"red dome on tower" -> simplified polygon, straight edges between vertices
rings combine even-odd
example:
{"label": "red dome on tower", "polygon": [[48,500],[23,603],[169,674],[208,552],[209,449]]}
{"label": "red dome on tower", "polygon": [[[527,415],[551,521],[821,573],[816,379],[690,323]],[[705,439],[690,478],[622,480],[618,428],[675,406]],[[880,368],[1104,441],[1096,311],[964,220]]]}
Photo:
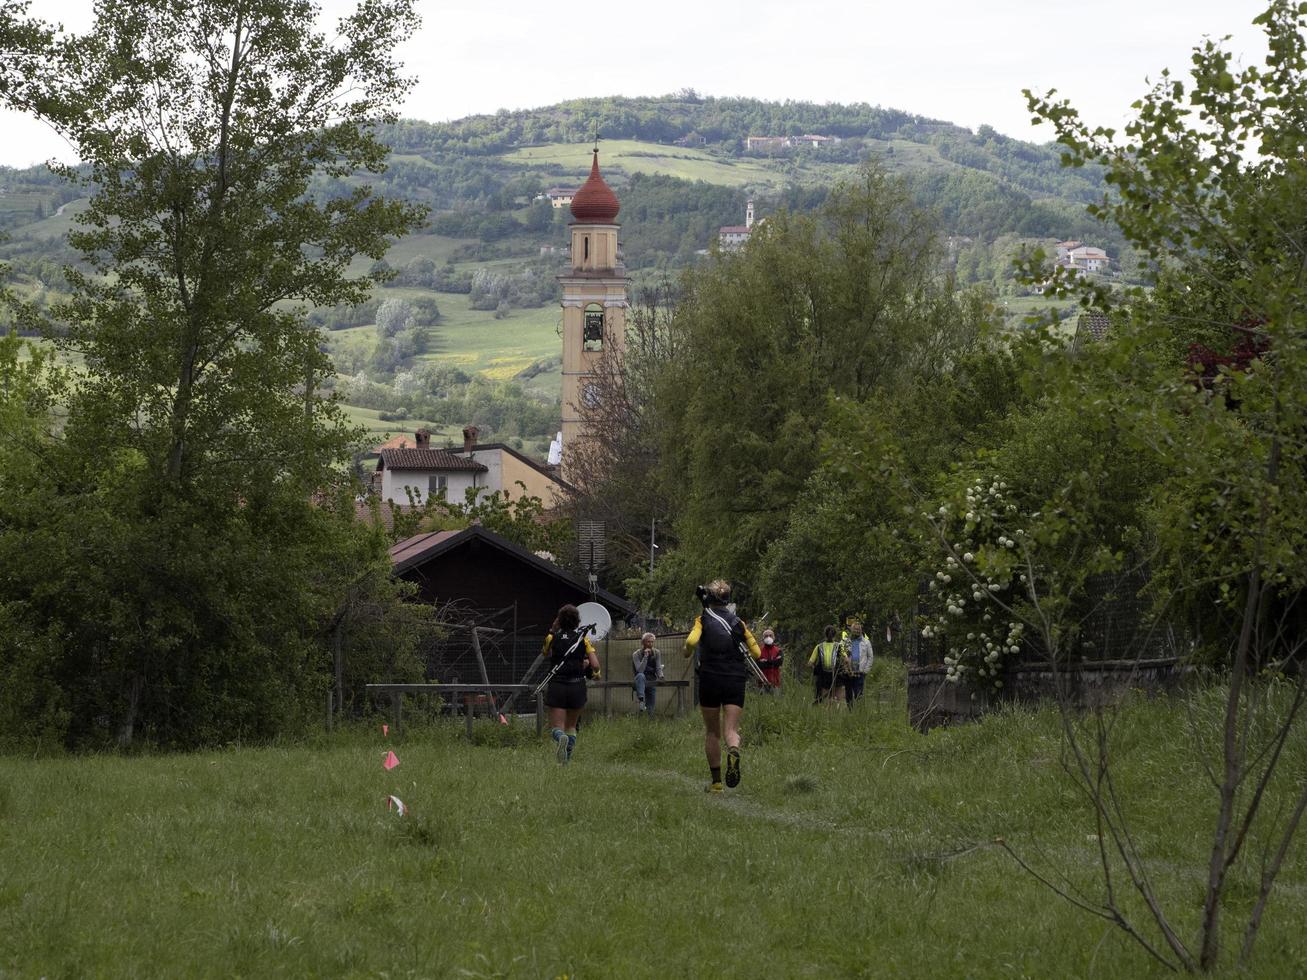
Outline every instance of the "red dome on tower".
{"label": "red dome on tower", "polygon": [[598,162],[598,152],[596,148],[589,177],[572,198],[570,209],[573,216],[577,222],[588,224],[613,224],[620,210],[620,204],[616,196],[603,179],[600,173]]}

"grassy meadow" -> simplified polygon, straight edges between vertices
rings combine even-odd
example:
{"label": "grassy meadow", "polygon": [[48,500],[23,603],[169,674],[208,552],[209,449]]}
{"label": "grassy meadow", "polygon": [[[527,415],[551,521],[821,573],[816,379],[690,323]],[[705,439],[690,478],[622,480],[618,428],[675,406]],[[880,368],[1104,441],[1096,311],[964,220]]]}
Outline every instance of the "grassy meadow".
{"label": "grassy meadow", "polygon": [[[854,165],[834,165],[800,156],[771,159],[764,157],[731,157],[702,150],[639,140],[604,140],[600,147],[604,174],[659,174],[685,180],[700,180],[725,187],[745,187],[778,191],[793,183],[830,183],[840,175],[856,172]],[[542,146],[526,146],[501,155],[501,159],[513,166],[538,167],[561,167],[575,174],[574,178],[556,180],[562,186],[585,179],[591,164],[591,144],[551,144]]]}
{"label": "grassy meadow", "polygon": [[[472,310],[467,294],[437,293],[420,289],[396,287],[376,291],[380,299],[433,297],[442,313],[439,322],[430,329],[430,347],[418,360],[449,364],[471,374],[497,381],[511,380],[524,369],[541,360],[558,360],[561,356],[561,309],[553,304],[531,309],[514,309],[503,319],[495,319],[492,311]],[[376,330],[373,324],[323,333],[340,369],[347,370],[352,358],[367,358],[376,342]],[[525,381],[522,385],[557,399],[561,391],[561,364],[554,364],[551,368]]]}
{"label": "grassy meadow", "polygon": [[[11,233],[11,237],[18,239],[31,239],[35,240],[63,238],[77,227],[75,216],[89,205],[89,198],[78,198],[60,207],[43,219],[25,224]],[[6,198],[11,203],[22,207],[21,195],[16,195]],[[32,195],[33,199],[26,207],[31,207],[35,202],[34,198],[44,195]]]}
{"label": "grassy meadow", "polygon": [[[376,722],[286,745],[229,748],[190,755],[0,758],[0,976],[697,977],[1145,977],[1163,974],[1117,930],[1056,899],[989,842],[1002,835],[1031,862],[1096,896],[1097,849],[1092,821],[1061,771],[1059,727],[1052,711],[1004,713],[972,726],[918,735],[905,726],[902,683],[884,663],[866,702],[848,715],[810,707],[802,685],[775,700],[751,696],[746,711],[743,784],[720,796],[708,796],[698,719],[596,719],[583,727],[574,762],[562,769],[526,718],[506,729],[480,719],[471,745],[458,721],[427,720],[385,740]],[[1120,717],[1120,778],[1156,888],[1188,935],[1197,923],[1212,794],[1184,736],[1191,722],[1183,706],[1139,702]],[[1294,977],[1307,959],[1307,866],[1299,850],[1287,864],[1260,941],[1255,976]],[[1200,698],[1193,715],[1200,727],[1217,717],[1216,701]],[[384,807],[392,792],[410,808],[402,817]],[[1303,772],[1307,752],[1300,738],[1290,764]],[[388,774],[380,762],[392,747],[402,763]],[[1240,904],[1251,902],[1251,876],[1238,885]]]}
{"label": "grassy meadow", "polygon": [[402,421],[381,420],[379,411],[341,403],[342,408],[350,423],[363,429],[365,433],[364,440],[369,445],[382,443],[394,435],[406,435],[411,437],[418,428],[427,427],[432,433],[433,443],[443,444],[446,439],[461,443],[461,427],[444,425],[420,419],[406,419]]}
{"label": "grassy meadow", "polygon": [[[454,238],[430,233],[423,231],[399,237],[387,250],[385,259],[393,268],[400,269],[417,256],[425,256],[440,266],[451,258],[461,246],[477,244],[475,239]],[[348,267],[351,274],[362,275],[371,267],[373,260],[365,255],[357,255]]]}

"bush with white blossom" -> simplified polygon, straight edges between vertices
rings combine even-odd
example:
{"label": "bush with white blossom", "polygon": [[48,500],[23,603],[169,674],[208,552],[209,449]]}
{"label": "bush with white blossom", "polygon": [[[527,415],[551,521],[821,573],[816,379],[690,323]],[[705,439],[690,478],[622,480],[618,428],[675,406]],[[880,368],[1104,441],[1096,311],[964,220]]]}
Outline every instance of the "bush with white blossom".
{"label": "bush with white blossom", "polygon": [[934,514],[926,516],[945,547],[942,565],[934,570],[929,584],[934,612],[922,628],[923,637],[945,637],[948,642],[948,653],[944,659],[947,681],[994,690],[1002,689],[1004,666],[1020,654],[1027,627],[1012,611],[1026,594],[1029,535],[1024,526],[1040,514],[1023,515],[1009,494],[1006,482],[995,480],[971,482],[955,499],[942,503]]}

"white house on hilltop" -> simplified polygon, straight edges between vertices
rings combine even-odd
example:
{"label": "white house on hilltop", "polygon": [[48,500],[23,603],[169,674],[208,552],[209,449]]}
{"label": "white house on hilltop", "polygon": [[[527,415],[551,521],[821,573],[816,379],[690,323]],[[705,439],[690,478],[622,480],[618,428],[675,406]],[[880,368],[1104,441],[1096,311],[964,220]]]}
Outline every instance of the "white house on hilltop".
{"label": "white house on hilltop", "polygon": [[754,203],[751,199],[746,206],[746,223],[741,226],[723,226],[719,228],[719,245],[726,250],[735,250],[742,246],[749,238],[754,224]]}
{"label": "white house on hilltop", "polygon": [[817,134],[805,134],[801,136],[747,136],[745,140],[745,152],[773,152],[779,150],[803,146],[820,149],[824,147],[836,145],[841,142],[841,138]]}
{"label": "white house on hilltop", "polygon": [[1106,270],[1111,262],[1104,249],[1086,245],[1076,240],[1057,242],[1055,263],[1060,266],[1090,273],[1098,273]]}
{"label": "white house on hilltop", "polygon": [[1082,245],[1070,251],[1067,264],[1071,267],[1081,271],[1094,273],[1104,271],[1109,264],[1109,259],[1105,251],[1095,247]]}
{"label": "white house on hilltop", "polygon": [[547,198],[554,209],[561,209],[570,206],[572,200],[576,193],[576,189],[572,188],[554,187],[544,191],[541,197]]}

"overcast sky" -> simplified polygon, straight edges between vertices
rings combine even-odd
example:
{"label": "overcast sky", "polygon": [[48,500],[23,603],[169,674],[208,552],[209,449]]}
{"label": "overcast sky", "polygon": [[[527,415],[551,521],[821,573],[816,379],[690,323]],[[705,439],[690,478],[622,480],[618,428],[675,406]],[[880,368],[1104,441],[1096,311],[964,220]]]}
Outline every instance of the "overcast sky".
{"label": "overcast sky", "polygon": [[[691,87],[704,95],[879,104],[975,128],[985,122],[1010,136],[1042,142],[1052,138],[1047,128],[1032,128],[1020,90],[1057,88],[1093,123],[1117,126],[1162,67],[1185,72],[1191,48],[1206,36],[1233,35],[1229,47],[1247,63],[1264,58],[1262,35],[1250,22],[1265,5],[1264,0],[981,0],[666,0],[646,5],[624,2],[543,3],[538,0],[417,0],[425,25],[401,50],[409,71],[420,79],[402,110],[404,115],[438,122],[505,108],[530,108],[578,97],[660,95]],[[36,122],[0,110],[0,163],[19,167],[69,153],[66,145]],[[92,0],[36,0],[41,15],[80,29],[88,25]],[[324,0],[331,15],[352,6],[345,0]]]}

